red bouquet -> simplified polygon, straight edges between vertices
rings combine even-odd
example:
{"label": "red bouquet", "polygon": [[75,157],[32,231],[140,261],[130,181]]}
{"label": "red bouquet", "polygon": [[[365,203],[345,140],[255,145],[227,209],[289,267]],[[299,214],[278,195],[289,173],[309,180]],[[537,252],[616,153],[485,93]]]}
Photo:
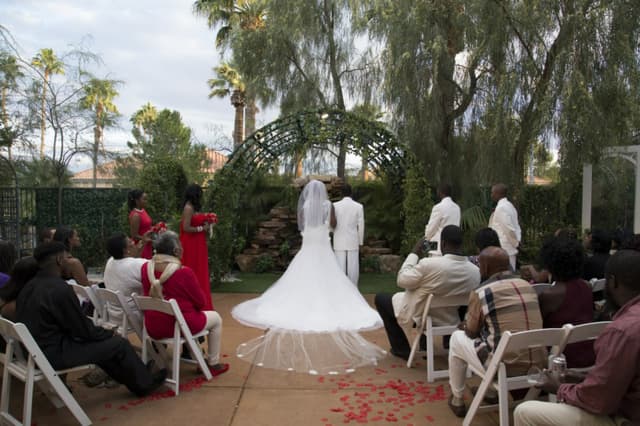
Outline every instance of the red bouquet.
{"label": "red bouquet", "polygon": [[167,227],[165,223],[161,221],[162,222],[157,222],[156,224],[152,226],[150,231],[153,233],[162,233],[166,231],[167,229]]}
{"label": "red bouquet", "polygon": [[205,216],[204,221],[206,223],[214,224],[218,223],[218,218],[216,214],[214,213],[205,213],[204,216]]}

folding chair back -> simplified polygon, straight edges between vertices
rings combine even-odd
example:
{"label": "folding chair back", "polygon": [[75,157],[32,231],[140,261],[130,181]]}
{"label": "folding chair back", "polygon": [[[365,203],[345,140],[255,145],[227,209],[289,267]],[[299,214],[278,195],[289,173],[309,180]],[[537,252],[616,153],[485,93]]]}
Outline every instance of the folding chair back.
{"label": "folding chair back", "polygon": [[[141,316],[136,316],[131,307],[123,295],[119,292],[104,288],[95,288],[95,294],[98,299],[101,306],[101,318],[103,327],[116,329],[125,339],[130,332],[135,332],[139,339],[142,339],[142,329]],[[112,314],[114,311],[122,313],[120,320]]]}
{"label": "folding chair back", "polygon": [[175,318],[174,333],[171,338],[155,339],[151,338],[148,334],[145,321],[143,319],[142,340],[142,358],[145,363],[147,360],[147,345],[150,341],[154,341],[164,345],[173,345],[171,376],[165,380],[172,385],[176,397],[179,393],[180,352],[182,344],[185,343],[191,352],[192,359],[194,359],[204,373],[206,379],[211,380],[212,376],[203,356],[202,352],[196,338],[209,334],[206,329],[194,335],[191,332],[181,312],[177,303],[174,299],[166,300],[145,296],[138,296],[134,294],[132,296],[141,312],[150,311],[162,312]]}
{"label": "folding chair back", "polygon": [[457,325],[437,326],[433,326],[432,319],[429,314],[432,309],[465,306],[468,304],[469,294],[465,294],[442,297],[430,294],[427,299],[420,323],[416,328],[417,333],[412,345],[411,352],[406,367],[411,368],[416,353],[419,347],[419,342],[423,333],[426,337],[427,361],[427,378],[430,383],[439,378],[444,378],[448,377],[448,369],[444,370],[435,370],[434,363],[434,341],[435,336],[444,336],[452,334],[457,328]]}
{"label": "folding chair back", "polygon": [[568,330],[563,328],[550,328],[545,329],[531,330],[514,333],[507,331],[503,334],[486,371],[478,371],[470,366],[474,373],[481,377],[482,381],[478,390],[464,419],[463,426],[469,426],[478,410],[489,387],[495,388],[498,392],[499,401],[500,425],[505,426],[509,425],[509,399],[508,390],[530,388],[525,400],[531,399],[537,396],[539,392],[528,383],[526,376],[507,377],[506,365],[502,359],[508,354],[528,349],[538,349],[562,345]]}
{"label": "folding chair back", "polygon": [[102,320],[101,313],[102,308],[99,300],[95,294],[95,290],[99,287],[96,285],[88,286],[84,286],[74,283],[68,283],[73,289],[76,295],[83,299],[90,301],[94,307],[93,315],[90,317],[95,325],[101,325]]}
{"label": "folding chair back", "polygon": [[[25,325],[21,323],[14,323],[0,317],[0,334],[5,340],[7,344],[5,354],[2,360],[4,364],[1,396],[0,401],[0,423],[8,423],[14,425],[31,425],[34,383],[42,384],[47,383],[46,387],[42,387],[47,395],[58,408],[65,404],[81,425],[90,425],[92,422],[77,402],[59,376],[64,371],[55,371],[46,358]],[[23,399],[22,423],[9,413],[11,382],[13,376],[25,383]],[[83,366],[71,370],[85,369],[91,366]],[[22,352],[22,347],[26,349],[26,354]]]}
{"label": "folding chair back", "polygon": [[[565,324],[563,327],[566,331],[564,338],[559,347],[553,348],[552,353],[555,355],[563,353],[567,345],[574,343],[590,340],[595,340],[599,336],[606,326],[612,322],[610,321],[603,321],[599,322],[595,322],[582,324],[575,326],[571,324]],[[583,371],[588,371],[591,367],[577,369]]]}
{"label": "folding chair back", "polygon": [[591,284],[592,290],[595,294],[595,292],[603,291],[605,288],[606,283],[606,279],[602,278],[603,279],[592,279],[589,283]]}
{"label": "folding chair back", "polygon": [[535,283],[537,284],[532,284],[532,286],[538,296],[547,289],[551,287],[552,285],[548,283]]}

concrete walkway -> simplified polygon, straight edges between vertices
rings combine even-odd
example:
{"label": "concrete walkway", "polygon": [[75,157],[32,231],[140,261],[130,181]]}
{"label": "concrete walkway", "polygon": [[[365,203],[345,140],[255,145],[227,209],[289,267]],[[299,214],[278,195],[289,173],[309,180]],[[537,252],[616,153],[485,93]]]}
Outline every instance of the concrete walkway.
{"label": "concrete walkway", "polygon": [[[164,388],[148,398],[137,399],[122,386],[112,389],[86,388],[78,379],[78,374],[69,378],[75,397],[94,423],[100,425],[198,425],[227,426],[292,425],[319,426],[350,424],[453,425],[462,423],[448,410],[447,401],[449,393],[447,380],[441,380],[431,384],[426,383],[426,368],[423,359],[413,369],[407,369],[404,361],[389,355],[376,367],[360,368],[353,374],[338,376],[317,376],[258,368],[235,357],[235,348],[240,343],[260,335],[261,331],[245,327],[234,321],[228,313],[235,304],[257,295],[229,294],[213,294],[214,305],[223,317],[222,362],[230,362],[231,370],[207,383],[196,371],[195,365],[183,363],[181,370],[182,390],[177,398]],[[34,400],[34,425],[73,425],[77,424],[66,408],[56,410],[42,394],[37,393]],[[388,343],[383,329],[363,334],[366,338],[388,350]],[[21,411],[22,385],[14,385],[12,407],[14,413]],[[484,425],[498,424],[496,413],[480,414],[473,424]],[[442,369],[446,360],[441,356],[437,362]]]}

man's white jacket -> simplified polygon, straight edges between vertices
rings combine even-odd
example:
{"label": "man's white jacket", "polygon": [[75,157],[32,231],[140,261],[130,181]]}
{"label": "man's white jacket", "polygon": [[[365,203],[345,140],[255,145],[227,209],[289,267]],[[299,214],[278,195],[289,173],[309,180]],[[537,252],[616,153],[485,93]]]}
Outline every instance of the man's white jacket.
{"label": "man's white jacket", "polygon": [[491,216],[489,222],[489,227],[495,230],[499,238],[501,246],[510,256],[518,254],[518,247],[521,240],[521,229],[518,222],[518,215],[516,210],[512,203],[505,197],[499,200],[494,211]]}
{"label": "man's white jacket", "polygon": [[343,250],[345,251],[358,250],[359,246],[363,244],[364,234],[364,217],[363,206],[349,197],[344,197],[341,201],[334,203],[335,214],[337,223],[333,231],[333,246],[334,250]]}
{"label": "man's white jacket", "polygon": [[442,229],[446,226],[451,225],[460,226],[461,214],[460,207],[449,197],[445,197],[440,202],[433,206],[429,220],[425,228],[425,240],[437,242],[439,251],[440,245],[440,238]]}

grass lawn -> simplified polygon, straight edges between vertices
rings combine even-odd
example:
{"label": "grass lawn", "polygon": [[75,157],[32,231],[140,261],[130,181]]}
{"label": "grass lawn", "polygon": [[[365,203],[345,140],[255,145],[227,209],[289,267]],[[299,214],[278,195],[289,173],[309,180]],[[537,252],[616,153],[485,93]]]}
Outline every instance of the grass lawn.
{"label": "grass lawn", "polygon": [[[255,273],[239,273],[235,276],[241,281],[223,283],[212,288],[212,293],[262,293],[279,278],[281,274],[271,273],[265,273],[261,274]],[[359,280],[359,289],[362,294],[373,294],[381,292],[385,292],[394,293],[401,290],[396,285],[396,274],[366,273],[361,273]]]}

